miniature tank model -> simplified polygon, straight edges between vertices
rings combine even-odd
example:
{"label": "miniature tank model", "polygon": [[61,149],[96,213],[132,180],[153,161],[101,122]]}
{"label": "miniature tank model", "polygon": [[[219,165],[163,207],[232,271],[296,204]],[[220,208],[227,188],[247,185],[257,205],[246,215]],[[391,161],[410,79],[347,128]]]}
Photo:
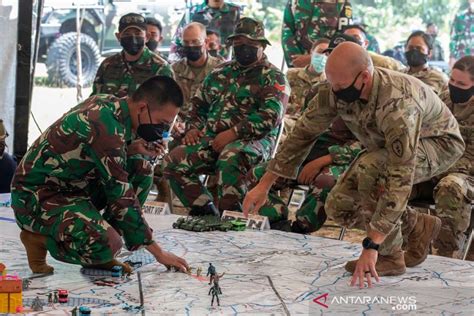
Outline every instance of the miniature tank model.
{"label": "miniature tank model", "polygon": [[225,221],[210,215],[208,216],[192,217],[180,218],[173,224],[173,228],[177,229],[181,229],[185,230],[198,232],[211,231],[222,231],[237,230],[235,231],[245,230],[246,223],[238,220],[230,221]]}

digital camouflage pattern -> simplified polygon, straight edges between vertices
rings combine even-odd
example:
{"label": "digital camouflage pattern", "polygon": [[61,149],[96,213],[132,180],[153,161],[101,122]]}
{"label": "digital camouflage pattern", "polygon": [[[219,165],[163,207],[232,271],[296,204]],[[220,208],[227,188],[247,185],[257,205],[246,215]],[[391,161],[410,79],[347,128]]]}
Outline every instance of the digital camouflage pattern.
{"label": "digital camouflage pattern", "polygon": [[405,67],[402,63],[395,59],[388,56],[381,55],[371,51],[367,51],[373,63],[374,67],[379,67],[397,71],[401,71],[405,69]]}
{"label": "digital camouflage pattern", "polygon": [[[227,59],[230,57],[230,44],[226,42],[227,38],[233,33],[236,25],[240,19],[241,10],[240,6],[229,3],[225,3],[221,9],[214,9],[210,7],[204,2],[201,4],[192,6],[183,16],[178,26],[175,34],[172,39],[173,44],[171,48],[171,52],[176,52],[177,47],[181,46],[181,38],[184,27],[191,22],[198,22],[202,24],[207,28],[219,32],[221,40],[222,48],[220,55]],[[189,13],[189,22],[186,21],[186,17]]]}
{"label": "digital camouflage pattern", "polygon": [[[12,204],[18,224],[20,228],[47,236],[47,247],[52,256],[58,260],[76,264],[97,264],[110,261],[122,246],[121,235],[130,251],[152,243],[152,230],[145,221],[141,209],[152,183],[152,172],[150,163],[139,156],[127,157],[127,143],[134,139],[127,101],[110,95],[97,95],[89,98],[73,108],[46,130],[32,145],[20,163],[15,175],[12,186]],[[104,215],[99,213],[104,208]]]}
{"label": "digital camouflage pattern", "polygon": [[408,74],[417,78],[432,88],[435,92],[435,93],[439,95],[448,88],[448,84],[449,78],[443,73],[429,66],[415,73],[410,72],[409,68],[405,69],[403,72]]}
{"label": "digital camouflage pattern", "polygon": [[166,76],[174,78],[174,74],[168,62],[151,52],[146,46],[141,56],[137,61],[131,62],[126,62],[123,51],[107,58],[100,65],[93,83],[92,95],[99,94],[111,94],[120,97],[131,96],[143,82],[152,77],[158,75]]}
{"label": "digital camouflage pattern", "polygon": [[319,88],[318,98],[328,99],[329,102],[312,102],[298,121],[293,131],[280,148],[275,158],[269,163],[268,170],[282,177],[295,178],[299,167],[304,160],[318,136],[323,132],[336,117],[340,116],[347,126],[366,149],[367,153],[361,155],[338,182],[328,196],[325,207],[328,216],[345,226],[365,228],[365,224],[372,229],[388,235],[380,252],[383,256],[401,245],[400,218],[404,211],[413,184],[427,180],[448,170],[464,152],[464,143],[460,134],[457,121],[446,106],[433,91],[413,77],[386,69],[375,67],[373,77],[373,86],[367,104],[359,101],[349,104],[336,100],[329,86]]}
{"label": "digital camouflage pattern", "polygon": [[[299,233],[310,233],[315,231],[322,227],[326,219],[326,214],[324,208],[324,204],[327,196],[339,177],[345,171],[361,150],[359,143],[345,125],[341,118],[333,122],[328,130],[319,136],[311,151],[299,169],[298,174],[300,173],[305,165],[316,159],[326,155],[331,155],[333,163],[323,168],[310,186],[310,190],[306,193],[306,197],[302,205],[296,212],[296,224]],[[267,202],[262,207],[259,211],[260,215],[267,216],[271,222],[286,220],[289,212],[287,205],[277,193],[278,190],[283,190],[287,188],[293,188],[299,184],[298,181],[286,178],[279,178],[269,193]],[[247,182],[250,183],[249,188],[254,187],[265,173],[269,163],[265,162],[252,169],[247,176]]]}
{"label": "digital camouflage pattern", "polygon": [[461,11],[456,15],[452,24],[451,30],[450,53],[450,57],[456,60],[460,59],[461,57],[473,55],[474,53],[474,12],[469,9]]}
{"label": "digital camouflage pattern", "polygon": [[442,99],[454,115],[460,126],[460,131],[466,145],[466,149],[463,156],[448,171],[442,178],[434,189],[434,198],[436,205],[436,215],[442,219],[442,228],[434,245],[438,250],[439,254],[451,257],[455,251],[459,250],[464,238],[464,233],[469,226],[471,213],[471,203],[474,199],[474,98],[463,104],[453,104],[449,96],[449,91],[445,90],[442,95]]}
{"label": "digital camouflage pattern", "polygon": [[[164,174],[170,182],[172,189],[186,207],[202,206],[213,200],[212,196],[198,179],[200,174],[217,174],[218,180],[219,209],[224,210],[240,210],[242,198],[246,191],[244,180],[246,173],[257,164],[270,158],[288,100],[290,90],[285,75],[268,61],[265,55],[261,61],[250,67],[242,67],[235,61],[226,62],[208,75],[192,101],[192,110],[187,120],[188,129],[195,128],[204,131],[205,135],[198,145],[192,146],[183,145],[176,148],[165,158]],[[213,151],[210,143],[218,134],[232,128],[237,133],[238,140],[228,144],[220,154]]]}
{"label": "digital camouflage pattern", "polygon": [[[338,0],[289,0],[284,11],[282,33],[282,43],[285,59],[288,66],[292,66],[292,55],[309,54],[314,41],[324,37],[330,38],[335,34],[338,29],[339,19],[340,14],[346,1],[349,5],[351,1]],[[345,15],[352,19],[352,10],[348,9]]]}
{"label": "digital camouflage pattern", "polygon": [[189,65],[186,58],[181,59],[175,63],[172,64],[172,68],[174,72],[177,83],[179,84],[182,90],[184,98],[184,106],[180,110],[180,117],[183,118],[189,113],[191,106],[190,102],[191,98],[195,95],[198,88],[203,82],[205,77],[220,64],[222,63],[221,60],[215,57],[209,55],[206,64],[200,68],[196,68]]}

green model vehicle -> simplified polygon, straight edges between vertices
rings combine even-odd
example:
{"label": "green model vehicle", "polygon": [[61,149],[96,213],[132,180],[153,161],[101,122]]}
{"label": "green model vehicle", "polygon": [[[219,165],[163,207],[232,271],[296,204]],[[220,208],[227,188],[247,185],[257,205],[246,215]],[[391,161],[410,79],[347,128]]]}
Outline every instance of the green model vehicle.
{"label": "green model vehicle", "polygon": [[223,231],[225,232],[230,230],[239,231],[243,231],[246,227],[246,223],[240,220],[227,221],[223,221],[215,216],[211,216],[193,217],[189,216],[185,218],[181,216],[172,226],[176,229],[181,229],[189,231],[201,232],[208,231]]}

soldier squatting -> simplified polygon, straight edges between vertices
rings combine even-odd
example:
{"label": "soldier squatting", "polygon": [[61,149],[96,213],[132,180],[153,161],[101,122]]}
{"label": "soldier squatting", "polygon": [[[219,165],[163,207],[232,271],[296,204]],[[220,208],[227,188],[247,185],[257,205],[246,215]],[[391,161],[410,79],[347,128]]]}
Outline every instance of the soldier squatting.
{"label": "soldier squatting", "polygon": [[[149,159],[166,153],[160,141],[164,131],[172,131],[175,140],[155,173],[161,188],[169,184],[174,193],[192,215],[220,214],[224,209],[268,216],[273,228],[286,226],[293,232],[310,233],[320,228],[328,217],[345,227],[357,227],[367,232],[360,258],[346,263],[346,270],[353,273],[352,285],[370,284],[381,276],[401,274],[424,261],[432,241],[440,256],[456,256],[469,223],[473,193],[474,58],[472,54],[472,35],[459,25],[472,23],[474,4],[456,16],[450,55],[455,60],[450,79],[429,67],[427,61],[433,49],[432,37],[421,31],[411,33],[406,42],[407,69],[393,59],[368,51],[370,37],[361,25],[351,25],[352,11],[348,1],[289,1],[284,13],[282,43],[287,64],[291,67],[286,75],[268,61],[264,51],[269,44],[262,21],[242,16],[238,7],[221,0],[210,0],[190,9],[189,20],[183,18],[174,37],[174,52],[182,58],[172,65],[145,46],[148,39],[146,21],[142,15],[131,13],[122,17],[116,35],[123,48],[121,52],[104,60],[97,73],[91,96],[67,112],[37,139],[20,162],[12,182],[12,204],[32,272],[53,272],[46,260],[47,251],[59,261],[107,270],[118,264],[130,273],[131,267],[115,259],[123,244],[131,251],[144,247],[161,263],[184,271],[189,268],[185,260],[161,249],[143,215],[142,208],[153,182],[153,169]],[[288,207],[276,191],[306,183],[310,190],[293,223],[288,222]],[[436,209],[433,215],[419,213],[406,204],[415,197],[434,198]],[[208,53],[207,27],[221,36],[224,62]],[[204,174],[216,176],[217,192],[211,192],[198,178]],[[272,158],[282,124],[285,138]],[[0,142],[4,142],[7,133],[0,127]]]}

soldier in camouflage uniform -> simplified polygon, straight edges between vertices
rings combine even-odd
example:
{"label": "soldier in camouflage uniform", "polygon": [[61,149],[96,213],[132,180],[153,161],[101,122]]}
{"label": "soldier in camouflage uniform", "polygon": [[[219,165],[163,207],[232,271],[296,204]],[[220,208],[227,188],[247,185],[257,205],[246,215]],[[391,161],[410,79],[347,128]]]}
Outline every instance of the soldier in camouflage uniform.
{"label": "soldier in camouflage uniform", "polygon": [[[400,219],[406,207],[413,183],[423,182],[448,170],[462,154],[465,146],[459,131],[458,123],[447,107],[432,90],[412,77],[381,68],[374,68],[367,52],[356,43],[341,43],[331,54],[326,65],[326,74],[331,87],[329,102],[326,106],[321,102],[306,110],[283,146],[269,165],[259,184],[247,194],[243,204],[244,213],[257,211],[264,203],[269,189],[278,177],[294,178],[300,165],[316,139],[328,127],[338,114],[367,151],[359,156],[339,180],[327,197],[325,208],[329,218],[333,218],[338,224],[351,228],[356,227],[367,230],[367,238],[363,240],[364,249],[359,259],[346,263],[346,269],[354,274],[351,283],[364,286],[364,275],[370,287],[372,283],[371,276],[377,279],[379,275],[402,275],[406,270],[403,253]],[[420,262],[426,258],[430,243],[439,231],[442,222],[433,216],[420,214],[407,241],[418,249]]]}
{"label": "soldier in camouflage uniform", "polygon": [[20,163],[12,183],[12,204],[17,222],[22,230],[20,236],[26,250],[30,267],[34,273],[52,272],[53,268],[46,264],[47,250],[56,260],[95,268],[110,269],[115,265],[122,265],[125,272],[131,272],[130,267],[113,258],[121,251],[123,238],[128,249],[133,251],[145,246],[161,263],[183,269],[187,266],[184,260],[162,250],[154,240],[151,229],[145,220],[141,207],[145,201],[152,182],[151,166],[144,156],[155,156],[164,150],[161,145],[148,143],[158,140],[162,131],[169,127],[183,102],[182,93],[174,80],[168,77],[158,76],[145,81],[131,97],[120,99],[110,95],[93,96],[73,108],[46,130],[33,144]]}
{"label": "soldier in camouflage uniform", "polygon": [[429,56],[429,60],[432,61],[443,61],[445,60],[444,55],[444,51],[440,42],[437,38],[438,36],[438,28],[436,24],[432,22],[429,22],[426,26],[426,34],[430,35],[431,36],[433,40],[433,44],[431,56]]}
{"label": "soldier in camouflage uniform", "polygon": [[417,78],[432,88],[438,95],[447,88],[448,79],[445,74],[433,68],[428,65],[428,60],[432,53],[433,46],[432,45],[432,39],[429,35],[422,31],[414,31],[408,38],[405,47],[405,55],[409,67],[404,72]]}
{"label": "soldier in camouflage uniform", "polygon": [[[310,63],[311,56],[309,55],[313,42],[323,37],[330,38],[345,25],[351,24],[352,18],[352,10],[349,1],[341,0],[289,0],[284,11],[282,33],[282,43],[285,59],[288,67],[301,67]],[[295,65],[294,60],[298,59]]]}
{"label": "soldier in camouflage uniform", "polygon": [[470,56],[474,54],[474,0],[469,0],[469,7],[457,13],[452,24],[451,29],[450,57],[451,66],[455,61],[464,56]]}
{"label": "soldier in camouflage uniform", "polygon": [[112,94],[118,97],[130,96],[137,89],[139,85],[152,76],[159,75],[174,77],[171,67],[166,61],[151,51],[145,46],[147,25],[143,16],[133,13],[122,16],[119,22],[119,31],[116,35],[121,44],[124,49],[121,52],[107,58],[101,63],[93,83],[93,88],[92,95],[99,94]]}
{"label": "soldier in camouflage uniform", "polygon": [[[444,174],[426,183],[418,185],[415,196],[412,192],[412,197],[427,199],[434,198],[436,206],[434,214],[442,219],[442,227],[438,238],[434,241],[434,245],[437,249],[439,255],[450,257],[457,256],[465,237],[464,233],[469,226],[471,213],[471,203],[474,198],[474,168],[473,164],[474,158],[474,56],[465,56],[455,63],[451,75],[449,88],[442,93],[441,97],[456,118],[460,125],[461,134],[466,144],[465,154]],[[407,266],[413,261],[411,245],[407,244],[405,259]],[[405,222],[412,222],[413,213],[407,212]],[[404,238],[413,227],[405,227]],[[429,193],[424,196],[424,192]]]}
{"label": "soldier in camouflage uniform", "polygon": [[[202,174],[216,174],[218,178],[219,210],[241,210],[241,201],[246,191],[244,180],[246,173],[254,166],[270,158],[289,96],[289,88],[285,75],[269,62],[263,52],[269,42],[265,39],[263,23],[250,18],[242,18],[237,25],[235,33],[230,37],[235,55],[235,59],[222,65],[206,77],[202,86],[192,100],[192,110],[187,123],[188,131],[184,139],[185,144],[174,149],[165,159],[164,174],[169,181],[173,190],[185,207],[191,208],[191,214],[199,215],[210,211],[206,206],[214,199],[198,178]],[[215,207],[209,207],[215,213]]]}
{"label": "soldier in camouflage uniform", "polygon": [[[224,0],[205,0],[202,4],[192,6],[183,16],[178,26],[172,41],[171,53],[176,53],[182,45],[180,40],[182,36],[182,31],[187,24],[191,22],[199,22],[208,28],[219,32],[221,40],[221,48],[220,55],[224,57],[227,61],[230,55],[229,44],[227,41],[228,37],[234,32],[234,29],[240,18],[241,8]],[[189,16],[189,20],[187,20],[187,16]]]}
{"label": "soldier in camouflage uniform", "polygon": [[217,58],[209,55],[206,48],[207,40],[206,30],[205,26],[197,22],[192,22],[185,27],[182,34],[183,52],[185,56],[177,62],[172,64],[172,68],[175,74],[176,80],[180,86],[184,94],[185,106],[180,112],[180,116],[183,120],[189,113],[191,105],[190,102],[191,98],[195,95],[198,88],[202,83],[207,75],[222,62]]}
{"label": "soldier in camouflage uniform", "polygon": [[[309,185],[310,188],[302,205],[296,213],[296,219],[292,225],[292,232],[308,234],[321,228],[326,219],[324,204],[327,196],[339,177],[348,167],[361,150],[359,143],[342,120],[339,118],[331,124],[330,128],[319,137],[298,171],[297,180],[286,178],[280,178],[269,193],[267,203],[260,209],[259,214],[267,216],[272,224],[282,220],[287,220],[289,210],[286,204],[276,191],[294,187],[299,184]],[[266,171],[269,163],[265,162],[252,169],[247,176],[250,188],[254,187]],[[326,83],[320,85],[319,96],[328,94],[324,90],[328,90],[330,86]],[[321,98],[316,98],[311,102],[330,102]]]}

